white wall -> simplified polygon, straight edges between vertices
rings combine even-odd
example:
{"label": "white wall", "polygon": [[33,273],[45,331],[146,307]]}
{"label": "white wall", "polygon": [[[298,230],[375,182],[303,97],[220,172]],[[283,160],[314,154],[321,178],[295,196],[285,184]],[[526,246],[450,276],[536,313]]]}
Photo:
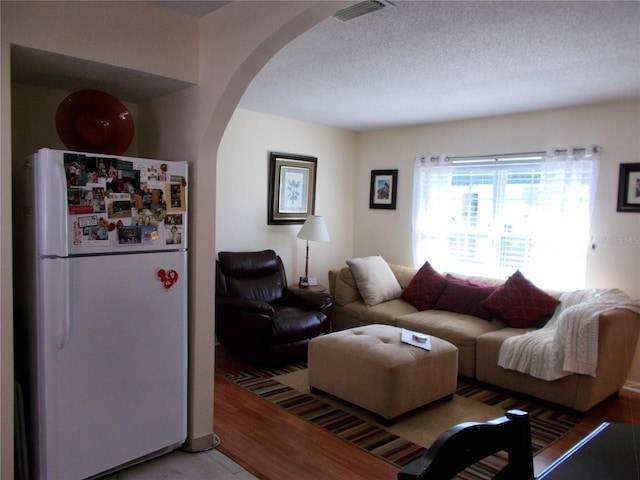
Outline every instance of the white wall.
{"label": "white wall", "polygon": [[[411,246],[411,213],[413,170],[414,156],[422,154],[476,155],[538,151],[554,146],[597,144],[603,147],[593,225],[595,250],[590,250],[587,261],[586,288],[619,287],[635,298],[640,298],[640,213],[616,213],[619,163],[640,162],[640,101],[614,103],[438,124],[369,132],[360,134],[356,191],[357,195],[354,253],[360,255],[380,253],[390,262],[413,265]],[[399,169],[397,210],[393,211],[373,210],[368,209],[370,169]]]}
{"label": "white wall", "polygon": [[295,238],[302,225],[267,225],[269,162],[269,152],[273,151],[317,157],[316,214],[324,216],[331,239],[329,243],[310,242],[309,274],[318,278],[319,283],[327,285],[327,273],[330,268],[343,265],[353,252],[354,185],[355,181],[356,134],[344,130],[242,110],[236,110],[225,132],[218,153],[216,196],[216,252],[273,249],[283,258],[289,284],[296,283],[299,276],[304,274],[306,242]]}

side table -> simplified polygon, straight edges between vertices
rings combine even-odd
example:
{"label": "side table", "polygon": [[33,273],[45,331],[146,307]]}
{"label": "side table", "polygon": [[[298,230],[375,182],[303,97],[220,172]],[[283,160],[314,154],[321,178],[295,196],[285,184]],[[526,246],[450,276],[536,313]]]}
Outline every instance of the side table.
{"label": "side table", "polygon": [[305,287],[302,287],[297,284],[289,285],[289,289],[294,290],[303,290],[317,292],[324,292],[326,291],[326,287],[322,285],[318,285]]}

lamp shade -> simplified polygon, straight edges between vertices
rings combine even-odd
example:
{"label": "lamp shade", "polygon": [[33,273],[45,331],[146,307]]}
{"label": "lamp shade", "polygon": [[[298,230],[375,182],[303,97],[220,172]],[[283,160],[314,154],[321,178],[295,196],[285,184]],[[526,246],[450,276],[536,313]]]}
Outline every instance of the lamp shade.
{"label": "lamp shade", "polygon": [[322,216],[314,215],[310,215],[305,222],[297,235],[297,238],[310,241],[323,242],[331,241]]}

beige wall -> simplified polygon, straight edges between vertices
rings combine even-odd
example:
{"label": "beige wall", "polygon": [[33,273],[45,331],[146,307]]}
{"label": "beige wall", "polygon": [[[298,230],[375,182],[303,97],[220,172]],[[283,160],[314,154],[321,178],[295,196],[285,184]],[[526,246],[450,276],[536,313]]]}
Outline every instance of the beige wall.
{"label": "beige wall", "polygon": [[126,68],[197,84],[199,71],[198,56],[198,20],[187,16],[174,14],[170,10],[154,6],[142,1],[118,2],[105,1],[83,2],[74,1],[22,2],[2,1],[2,23],[3,49],[12,43],[22,46]]}
{"label": "beige wall", "polygon": [[[619,163],[636,162],[640,144],[640,101],[604,104],[439,124],[383,130],[350,135],[348,143],[335,144],[338,150],[326,153],[327,131],[341,139],[341,134],[325,127],[244,111],[236,111],[221,143],[218,159],[217,229],[216,240],[218,251],[260,248],[273,248],[284,253],[287,272],[302,271],[304,255],[302,242],[295,239],[298,226],[266,226],[266,204],[268,169],[267,152],[271,150],[319,156],[318,212],[324,215],[332,232],[332,244],[311,244],[311,271],[321,270],[323,282],[328,269],[342,266],[348,257],[379,253],[392,263],[412,265],[411,210],[413,183],[413,160],[416,155],[446,153],[456,155],[507,153],[544,150],[549,146],[584,145],[594,143],[603,146],[593,229],[596,249],[588,252],[587,287],[616,287],[624,289],[630,296],[640,299],[640,214],[616,212]],[[397,209],[393,211],[368,209],[370,170],[398,168],[399,172]],[[633,364],[630,381],[640,382],[640,352]],[[252,178],[247,179],[249,187],[243,191],[237,182],[244,181],[246,165],[251,165]],[[333,175],[326,185],[323,180],[323,165],[332,164]],[[354,243],[334,252],[338,242],[347,241],[353,227]],[[345,186],[344,168],[356,181]],[[250,201],[239,201],[233,193],[239,191]],[[299,274],[289,273],[289,282]],[[349,152],[340,152],[343,147],[351,148]]]}
{"label": "beige wall", "polygon": [[295,37],[345,5],[339,2],[236,2],[226,5],[200,21],[199,85],[140,106],[140,115],[143,122],[154,127],[153,136],[140,135],[140,152],[150,157],[183,159],[190,162],[190,209],[189,312],[190,324],[189,430],[188,448],[195,449],[207,444],[213,417],[212,409],[214,360],[213,356],[214,324],[213,320],[215,277],[216,168],[218,147],[226,127],[244,90],[270,57]]}
{"label": "beige wall", "polygon": [[[640,298],[640,214],[616,212],[619,163],[638,163],[640,147],[640,101],[628,101],[481,119],[362,133],[357,144],[359,148],[356,189],[354,254],[359,256],[380,253],[390,262],[411,265],[413,261],[411,249],[411,213],[413,170],[413,160],[416,155],[435,155],[443,153],[460,156],[535,151],[543,150],[551,146],[559,146],[597,144],[603,147],[593,223],[593,239],[597,248],[588,251],[586,288],[621,288],[633,298]],[[368,203],[370,169],[399,168],[397,209],[393,211],[369,210]],[[640,385],[640,342],[631,366],[630,383]]]}
{"label": "beige wall", "polygon": [[[587,288],[619,287],[635,298],[640,297],[640,214],[616,212],[619,163],[636,162],[640,144],[640,101],[604,104],[439,124],[376,131],[351,135],[352,143],[347,144],[358,153],[335,151],[325,155],[327,127],[239,110],[234,114],[220,146],[218,168],[218,211],[216,243],[219,250],[257,247],[264,248],[275,245],[293,252],[292,266],[300,268],[304,255],[300,241],[294,239],[298,226],[266,226],[267,153],[271,150],[319,156],[318,205],[317,212],[325,216],[330,227],[335,220],[349,217],[353,208],[354,235],[353,255],[381,254],[391,262],[412,265],[411,238],[411,212],[414,155],[447,153],[461,155],[519,152],[545,149],[549,146],[585,145],[593,142],[603,147],[593,227],[596,250],[589,251]],[[399,169],[399,189],[397,207],[395,211],[373,210],[368,208],[370,169]],[[244,193],[251,202],[237,202],[233,194],[247,164],[251,166],[250,188]],[[338,172],[344,172],[345,163],[355,169],[355,187],[346,187]],[[327,186],[322,179],[325,162],[332,162],[331,170],[335,175]],[[331,254],[327,268],[343,265],[346,258]],[[326,245],[311,244],[312,264],[315,252],[322,253]],[[348,239],[339,232],[341,242]],[[350,220],[337,230],[349,226]]]}
{"label": "beige wall", "polygon": [[[2,184],[1,224],[10,225],[10,206],[11,189],[3,186],[11,182],[11,164],[18,165],[25,152],[31,152],[42,146],[62,146],[55,136],[55,110],[50,108],[68,92],[17,86],[13,97],[10,81],[10,48],[13,44],[137,70],[146,73],[193,82],[198,79],[198,22],[185,16],[177,17],[165,9],[147,8],[143,2],[122,3],[104,2],[2,2],[2,80],[2,130],[0,158]],[[0,256],[2,260],[2,334],[0,345],[2,356],[2,384],[0,402],[2,421],[2,435],[0,439],[1,477],[12,478],[13,459],[12,400],[13,381],[12,366],[12,338],[11,267],[4,267],[11,262],[11,229],[2,229]],[[13,124],[12,111],[18,113]]]}
{"label": "beige wall", "polygon": [[[191,163],[190,200],[191,204],[189,328],[190,332],[188,448],[206,447],[212,440],[213,408],[213,307],[215,232],[215,169],[217,149],[227,123],[245,88],[270,57],[292,39],[345,5],[345,2],[233,2],[198,21],[145,2],[4,2],[0,3],[2,27],[1,62],[0,224],[10,225],[11,184],[12,92],[10,78],[10,45],[14,44],[135,70],[143,74],[157,75],[189,82],[198,85],[172,95],[139,105],[138,153],[142,156],[185,160]],[[13,409],[11,231],[3,227],[0,231],[1,297],[0,350],[1,364],[0,415],[3,429],[0,436],[1,478],[13,478]],[[31,150],[41,146],[19,141],[19,150]],[[43,122],[41,116],[33,122]]]}
{"label": "beige wall", "polygon": [[[640,298],[640,215],[635,213],[616,213],[619,163],[637,163],[640,149],[640,101],[596,105],[405,128],[369,132],[360,134],[356,191],[357,195],[355,222],[355,255],[379,253],[392,262],[411,265],[413,261],[411,249],[411,213],[413,170],[413,162],[416,155],[435,155],[443,153],[459,156],[537,151],[553,146],[597,144],[603,147],[593,225],[593,237],[597,249],[588,251],[586,288],[615,287],[621,288],[634,298]],[[393,211],[369,210],[368,205],[369,179],[370,169],[399,168],[399,180],[397,209]]]}
{"label": "beige wall", "polygon": [[[55,117],[57,109],[64,98],[71,93],[70,91],[53,89],[30,85],[12,83],[12,116],[11,123],[13,135],[11,148],[12,152],[13,168],[19,168],[25,156],[34,153],[36,149],[43,147],[55,149],[67,149],[56,132]],[[138,156],[138,133],[136,129],[130,146],[122,155],[129,156]],[[126,102],[122,102],[129,111],[135,125],[139,125],[138,104]]]}
{"label": "beige wall", "polygon": [[353,223],[355,198],[353,188],[355,182],[356,134],[344,130],[237,109],[226,130],[218,152],[216,196],[216,251],[273,249],[282,257],[289,283],[295,283],[304,272],[306,243],[296,238],[301,225],[267,225],[267,206],[270,151],[290,153],[317,157],[316,214],[324,216],[331,239],[329,243],[310,242],[309,274],[318,278],[319,283],[327,285],[327,271],[335,265],[341,265],[352,256],[354,229]]}

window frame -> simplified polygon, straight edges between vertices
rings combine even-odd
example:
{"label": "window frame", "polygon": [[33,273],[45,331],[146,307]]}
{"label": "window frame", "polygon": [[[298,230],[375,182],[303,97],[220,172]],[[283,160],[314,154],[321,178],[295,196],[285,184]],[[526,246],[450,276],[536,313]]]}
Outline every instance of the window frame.
{"label": "window frame", "polygon": [[[585,283],[587,243],[586,239],[575,254],[581,258],[580,265],[576,266],[577,260],[571,258],[572,265],[568,268],[580,270],[571,278],[559,283],[553,280],[556,263],[543,267],[540,263],[549,242],[540,242],[543,236],[545,212],[557,208],[552,204],[536,205],[539,196],[544,202],[549,200],[542,190],[550,174],[546,171],[552,162],[567,162],[566,158],[559,159],[523,154],[520,159],[514,156],[504,160],[468,157],[458,162],[440,158],[436,160],[437,165],[424,166],[424,157],[417,157],[414,175],[414,260],[416,267],[427,261],[443,271],[505,279],[517,270],[530,275],[542,283],[558,288],[583,287]],[[452,260],[452,255],[444,250],[445,246],[452,248],[451,234],[448,243],[441,232],[436,232],[427,224],[438,225],[446,231],[446,222],[439,222],[431,209],[444,205],[443,210],[448,214],[449,205],[447,199],[461,200],[465,194],[477,194],[476,206],[460,204],[460,211],[457,218],[453,215],[447,221],[459,222],[455,233],[461,246],[458,253],[461,257],[457,262]],[[580,166],[591,173],[573,180],[582,199],[576,202],[580,208],[588,210],[588,215],[580,220],[579,235],[590,236],[590,220],[597,177],[597,158],[579,158],[579,162],[588,162]],[[525,202],[534,219],[523,217],[517,222],[507,223],[509,196],[513,189],[508,188],[519,184],[532,187],[528,195],[522,194],[515,198],[514,202]],[[433,201],[425,200],[420,183],[426,178],[433,182],[425,188],[429,194],[447,198],[437,198],[435,207],[430,205]],[[436,180],[420,172],[421,168],[443,169]],[[476,187],[491,183],[491,195],[483,197]],[[490,225],[486,226],[486,201],[491,201]],[[468,192],[453,194],[452,188],[469,185]],[[465,224],[463,212],[465,208],[473,213]],[[557,217],[563,213],[563,206],[559,206],[553,215]],[[558,253],[552,253],[562,261],[566,255]],[[474,184],[473,176],[486,179]],[[518,181],[518,177],[529,178],[528,182]],[[466,175],[470,176],[468,181],[460,181]],[[444,179],[450,175],[449,187]],[[565,232],[555,232],[562,237]],[[520,207],[511,205],[512,210]]]}

